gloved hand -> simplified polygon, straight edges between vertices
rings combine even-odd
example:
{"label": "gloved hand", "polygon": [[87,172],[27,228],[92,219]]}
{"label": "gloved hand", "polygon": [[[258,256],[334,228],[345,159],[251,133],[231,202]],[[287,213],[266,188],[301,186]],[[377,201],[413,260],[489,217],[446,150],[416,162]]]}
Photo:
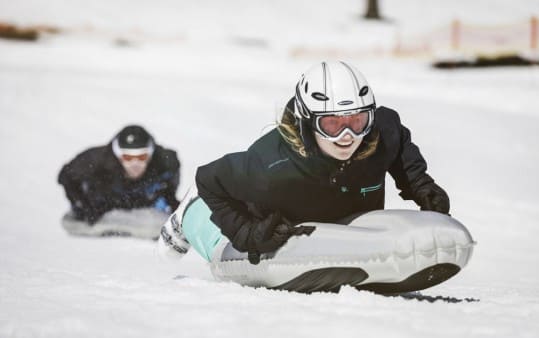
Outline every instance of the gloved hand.
{"label": "gloved hand", "polygon": [[155,200],[153,207],[158,210],[165,213],[171,213],[171,209],[169,205],[167,203],[164,197],[159,197],[159,198]]}
{"label": "gloved hand", "polygon": [[315,226],[295,226],[289,222],[283,219],[279,212],[275,212],[259,222],[254,224],[249,232],[248,243],[248,258],[250,263],[257,265],[260,261],[260,253],[267,253],[275,251],[284,245],[291,236],[300,236],[304,234],[309,235],[315,230]]}
{"label": "gloved hand", "polygon": [[86,222],[90,225],[94,225],[103,215],[106,212],[103,210],[101,210],[88,205],[83,205],[80,201],[76,201],[76,203],[72,205],[71,209],[74,215],[75,219]]}
{"label": "gloved hand", "polygon": [[100,220],[103,215],[107,212],[113,209],[113,206],[104,198],[96,198],[96,196],[86,196],[85,202],[81,204],[81,209],[83,217],[89,225],[93,225]]}
{"label": "gloved hand", "polygon": [[417,188],[414,194],[414,200],[421,210],[427,210],[439,212],[445,214],[449,214],[450,207],[450,203],[449,198],[446,192],[439,186],[433,182],[429,182]]}

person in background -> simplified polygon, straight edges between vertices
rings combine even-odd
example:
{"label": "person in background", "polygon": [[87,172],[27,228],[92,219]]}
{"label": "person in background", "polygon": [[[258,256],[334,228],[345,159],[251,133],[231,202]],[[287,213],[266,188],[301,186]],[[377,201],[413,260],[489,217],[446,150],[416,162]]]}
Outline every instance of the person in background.
{"label": "person in background", "polygon": [[107,212],[114,209],[122,209],[126,210],[153,207],[168,213],[174,211],[179,205],[176,193],[179,183],[179,176],[180,164],[176,152],[156,144],[153,138],[143,127],[136,125],[130,125],[122,129],[108,144],[83,151],[61,169],[57,181],[64,187],[66,195],[71,204],[71,208],[74,218],[86,222],[91,225],[95,223]]}

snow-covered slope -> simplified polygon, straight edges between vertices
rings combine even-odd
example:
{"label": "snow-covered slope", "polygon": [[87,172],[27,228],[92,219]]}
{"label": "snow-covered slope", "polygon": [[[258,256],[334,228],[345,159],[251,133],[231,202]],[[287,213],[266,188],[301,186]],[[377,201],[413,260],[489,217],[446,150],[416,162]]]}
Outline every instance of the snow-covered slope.
{"label": "snow-covered slope", "polygon": [[[62,164],[86,147],[107,142],[125,123],[143,123],[162,144],[177,149],[183,163],[180,196],[185,192],[197,166],[232,151],[244,149],[267,130],[290,95],[297,77],[318,58],[291,58],[289,49],[303,45],[325,47],[391,45],[397,25],[414,31],[429,30],[456,17],[483,23],[498,23],[539,15],[538,2],[470,1],[383,1],[382,10],[392,21],[377,23],[356,21],[362,9],[360,1],[342,0],[324,4],[300,0],[242,1],[46,1],[0,1],[0,20],[26,24],[50,24],[65,28],[65,33],[29,43],[0,40],[0,216],[0,337],[135,337],[332,336],[347,337],[368,336],[401,337],[508,336],[537,337],[539,308],[538,236],[539,144],[539,70],[535,68],[508,68],[444,72],[431,69],[422,61],[354,56],[350,61],[364,72],[374,89],[378,103],[397,109],[429,163],[429,171],[451,195],[452,215],[467,226],[478,243],[470,265],[450,281],[423,292],[427,295],[480,298],[480,302],[433,303],[382,297],[345,288],[338,294],[303,295],[248,288],[213,281],[205,263],[193,251],[178,263],[163,261],[156,255],[154,242],[123,238],[95,239],[69,237],[60,226],[60,218],[68,205],[55,178]],[[387,208],[414,208],[413,203],[401,201],[388,178]],[[132,40],[133,47],[121,47],[113,42],[120,37]]]}

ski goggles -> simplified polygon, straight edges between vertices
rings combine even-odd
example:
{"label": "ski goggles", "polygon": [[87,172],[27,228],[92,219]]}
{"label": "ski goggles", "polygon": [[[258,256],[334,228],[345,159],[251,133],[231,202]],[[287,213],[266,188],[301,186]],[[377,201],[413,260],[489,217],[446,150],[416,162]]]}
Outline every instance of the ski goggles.
{"label": "ski goggles", "polygon": [[122,161],[129,162],[135,160],[141,161],[145,161],[149,160],[152,156],[155,149],[154,143],[149,144],[147,147],[130,149],[128,148],[120,148],[116,138],[112,143],[112,148],[113,152],[118,159]]}
{"label": "ski goggles", "polygon": [[142,161],[146,161],[149,159],[150,155],[149,153],[145,153],[138,155],[122,154],[121,156],[121,160],[124,161],[129,162],[135,160]]}
{"label": "ski goggles", "polygon": [[373,109],[363,110],[347,112],[340,114],[316,115],[314,119],[314,128],[318,133],[321,136],[330,141],[337,141],[344,136],[345,133],[349,133],[355,138],[361,138],[370,132],[373,123],[374,113]]}

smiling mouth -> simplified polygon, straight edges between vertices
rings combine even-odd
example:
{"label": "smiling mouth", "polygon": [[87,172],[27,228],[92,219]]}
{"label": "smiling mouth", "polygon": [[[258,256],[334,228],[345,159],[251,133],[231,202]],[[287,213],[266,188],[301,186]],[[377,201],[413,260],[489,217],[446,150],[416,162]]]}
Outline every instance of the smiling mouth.
{"label": "smiling mouth", "polygon": [[334,142],[334,145],[338,146],[337,147],[345,149],[350,147],[353,143],[353,140],[352,142],[344,144],[340,143]]}

